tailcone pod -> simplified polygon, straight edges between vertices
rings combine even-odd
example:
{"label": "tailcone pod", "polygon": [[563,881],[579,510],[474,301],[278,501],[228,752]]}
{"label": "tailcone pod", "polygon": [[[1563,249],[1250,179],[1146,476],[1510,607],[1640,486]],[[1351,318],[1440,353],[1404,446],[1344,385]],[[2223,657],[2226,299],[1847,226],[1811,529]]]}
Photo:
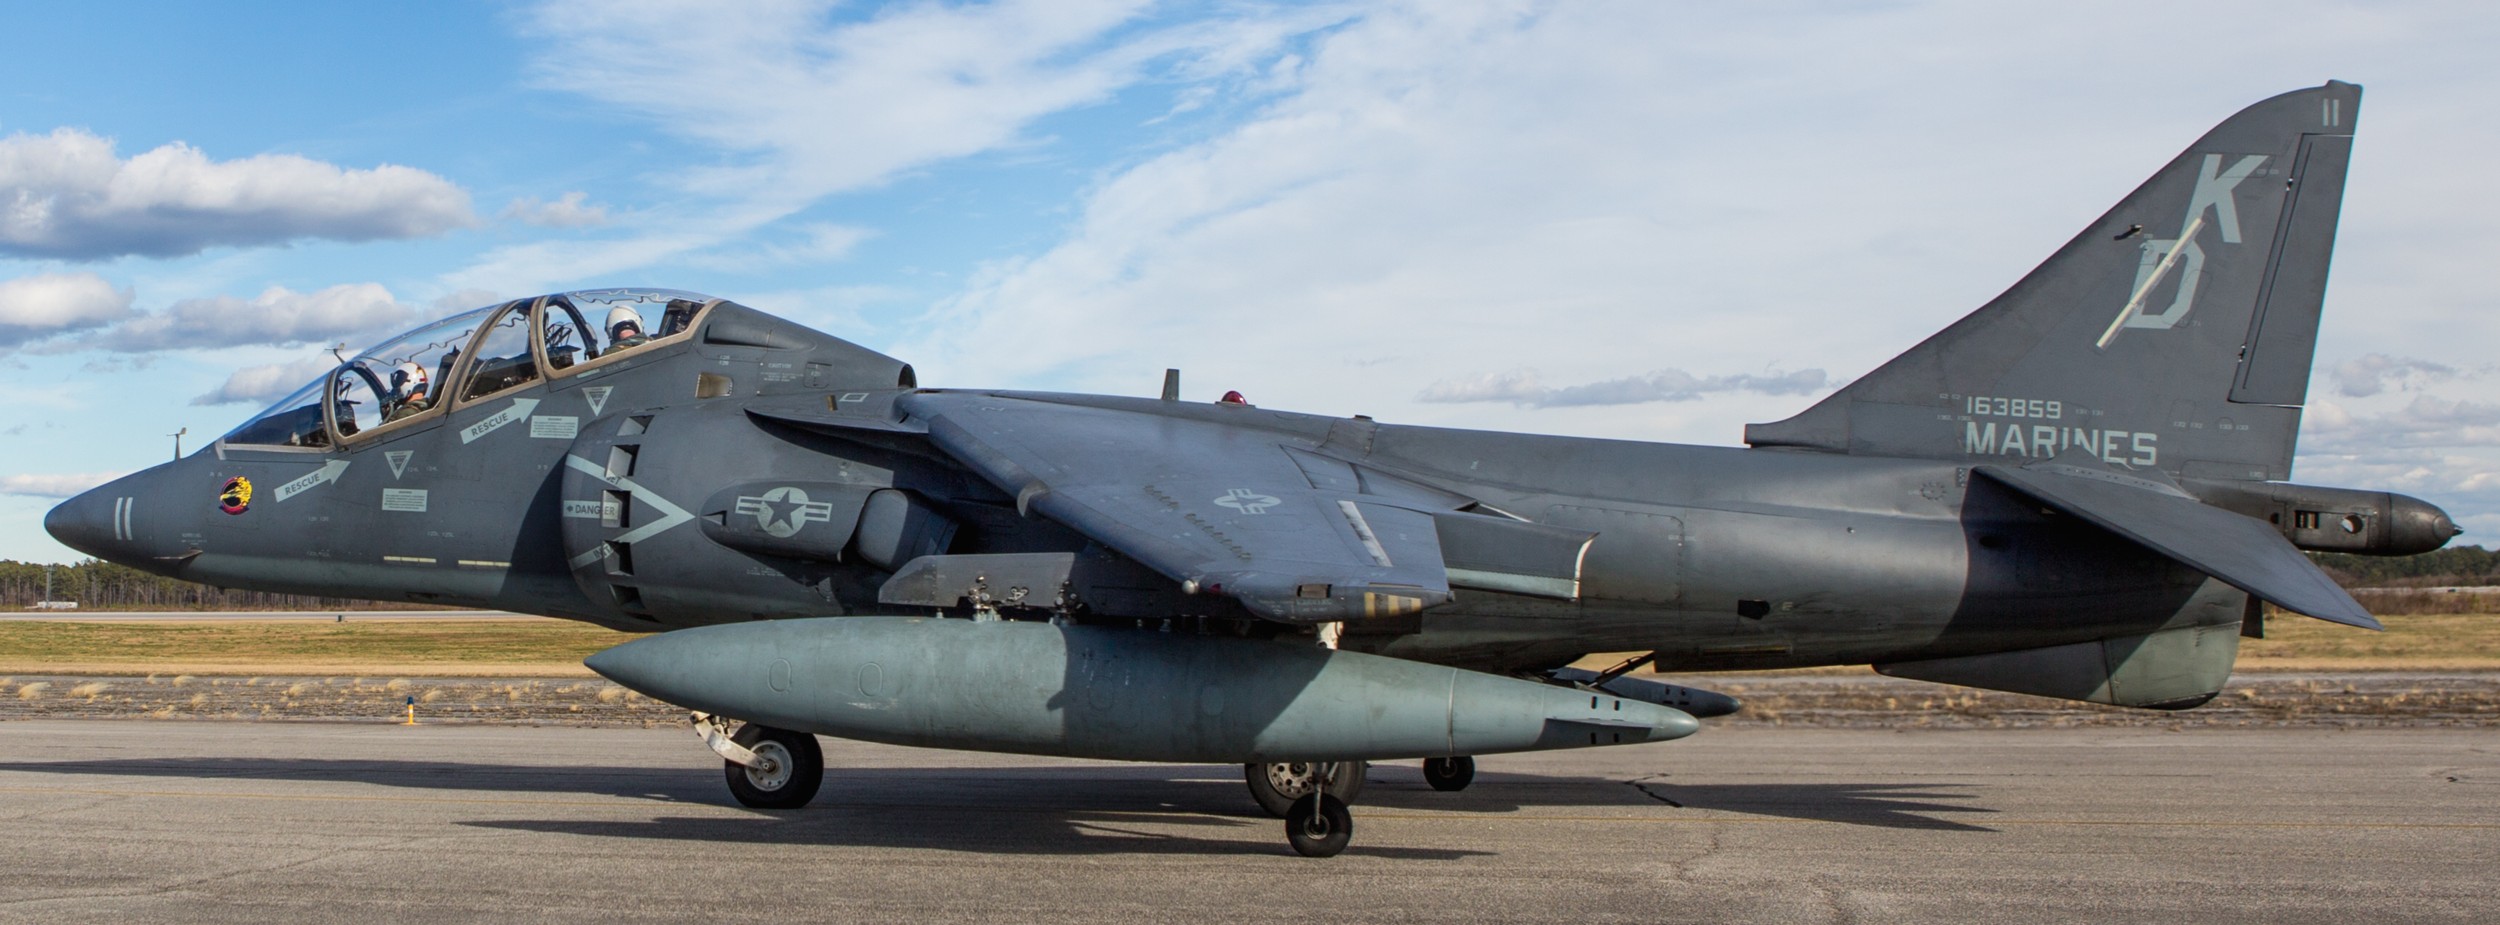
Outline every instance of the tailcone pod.
{"label": "tailcone pod", "polygon": [[2398,493],[2297,484],[2186,479],[2180,484],[2204,502],[2272,524],[2302,550],[2378,556],[2413,555],[2438,550],[2463,531],[2446,511],[2424,500]]}
{"label": "tailcone pod", "polygon": [[2387,541],[2390,555],[2411,555],[2437,550],[2465,531],[2444,510],[2426,501],[2406,495],[2390,493]]}
{"label": "tailcone pod", "polygon": [[1384,657],[1278,642],[1033,623],[850,616],[692,628],[642,639],[592,655],[584,664],[630,689],[684,707],[799,731],[895,744],[1107,759],[1235,763],[1439,757],[1662,741],[1690,735],[1700,724],[1684,711],[1640,700]]}

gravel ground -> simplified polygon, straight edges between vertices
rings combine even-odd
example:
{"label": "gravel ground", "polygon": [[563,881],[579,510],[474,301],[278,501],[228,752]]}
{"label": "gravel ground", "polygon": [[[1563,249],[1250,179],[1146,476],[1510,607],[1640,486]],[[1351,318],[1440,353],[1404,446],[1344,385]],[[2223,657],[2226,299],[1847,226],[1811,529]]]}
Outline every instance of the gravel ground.
{"label": "gravel ground", "polygon": [[[2235,677],[2229,689],[2208,705],[2184,713],[2122,709],[1865,675],[1749,675],[1679,676],[1672,679],[1730,693],[1746,702],[1745,711],[1709,723],[1736,726],[1974,729],[2103,727],[2415,728],[2500,726],[2500,673],[2372,673],[2342,675],[2250,673]],[[22,675],[0,678],[0,719],[153,719],[403,721],[408,698],[415,698],[418,722],[648,726],[681,722],[684,712],[601,680],[318,676],[219,677],[162,674],[145,676]]]}

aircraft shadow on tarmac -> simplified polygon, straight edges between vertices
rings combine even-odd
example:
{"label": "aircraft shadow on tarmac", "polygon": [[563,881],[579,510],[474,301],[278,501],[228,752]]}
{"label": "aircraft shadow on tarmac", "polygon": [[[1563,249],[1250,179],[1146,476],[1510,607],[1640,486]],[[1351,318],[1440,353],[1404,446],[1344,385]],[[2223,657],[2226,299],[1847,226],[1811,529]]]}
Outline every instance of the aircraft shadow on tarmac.
{"label": "aircraft shadow on tarmac", "polygon": [[[1000,853],[1085,854],[1152,850],[1203,853],[1273,853],[1266,840],[1204,839],[1165,833],[1176,825],[1228,830],[1277,824],[1256,811],[1231,767],[1105,764],[1055,767],[828,768],[826,788],[810,808],[794,814],[654,818],[646,821],[571,819],[482,820],[466,824],[490,828],[609,837],[702,841],[933,847]],[[1410,767],[1375,766],[1356,806],[1358,825],[1364,809],[1494,814],[1571,807],[1656,807],[1894,828],[1981,832],[1994,830],[1928,815],[1996,812],[1954,802],[1969,799],[1953,786],[1853,783],[1686,784],[1656,777],[1638,780],[1486,772],[1464,793],[1436,793]],[[729,804],[716,772],[678,768],[530,765],[363,759],[198,757],[0,763],[0,773],[353,783],[420,790],[612,797],[693,805]],[[1357,840],[1354,853],[1414,859],[1451,859],[1481,852],[1366,845]],[[1150,822],[1159,832],[1140,831],[1136,824]]]}

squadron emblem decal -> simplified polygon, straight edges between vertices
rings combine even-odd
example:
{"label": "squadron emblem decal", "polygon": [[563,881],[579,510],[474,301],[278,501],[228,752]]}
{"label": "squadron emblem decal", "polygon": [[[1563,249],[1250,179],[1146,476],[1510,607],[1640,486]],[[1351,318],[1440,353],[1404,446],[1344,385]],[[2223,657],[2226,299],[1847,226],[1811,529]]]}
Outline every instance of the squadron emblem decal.
{"label": "squadron emblem decal", "polygon": [[219,497],[221,511],[230,515],[241,515],[248,509],[253,497],[254,488],[247,477],[237,476],[226,480]]}

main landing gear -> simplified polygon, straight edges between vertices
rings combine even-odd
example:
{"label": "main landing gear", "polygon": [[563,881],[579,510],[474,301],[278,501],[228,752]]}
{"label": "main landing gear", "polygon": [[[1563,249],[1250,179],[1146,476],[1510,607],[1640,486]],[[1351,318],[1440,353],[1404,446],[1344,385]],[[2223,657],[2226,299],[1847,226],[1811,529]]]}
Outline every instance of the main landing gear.
{"label": "main landing gear", "polygon": [[[745,807],[778,810],[798,809],[812,800],[823,784],[824,762],[820,745],[814,735],[747,722],[733,731],[727,719],[699,712],[693,714],[694,728],[712,750],[724,758],[724,776],[733,797]],[[1341,853],[1350,843],[1353,827],[1349,804],[1362,789],[1369,762],[1256,763],[1245,765],[1245,781],[1261,808],[1284,819],[1288,845],[1305,857],[1329,857]],[[1472,757],[1428,758],[1424,763],[1425,780],[1437,791],[1465,789],[1475,775]]]}
{"label": "main landing gear", "polygon": [[[1369,762],[1254,763],[1245,765],[1245,779],[1252,796],[1264,810],[1285,820],[1288,841],[1297,853],[1310,857],[1328,857],[1341,853],[1350,842],[1353,824],[1348,806],[1361,791]],[[1422,763],[1425,781],[1436,791],[1453,792],[1465,789],[1474,779],[1475,763],[1469,755],[1427,759]]]}
{"label": "main landing gear", "polygon": [[761,809],[797,809],[809,803],[821,787],[824,768],[822,750],[814,735],[750,723],[729,735],[725,719],[698,712],[694,714],[695,729],[709,747],[724,758],[724,773],[731,794],[741,805]]}

